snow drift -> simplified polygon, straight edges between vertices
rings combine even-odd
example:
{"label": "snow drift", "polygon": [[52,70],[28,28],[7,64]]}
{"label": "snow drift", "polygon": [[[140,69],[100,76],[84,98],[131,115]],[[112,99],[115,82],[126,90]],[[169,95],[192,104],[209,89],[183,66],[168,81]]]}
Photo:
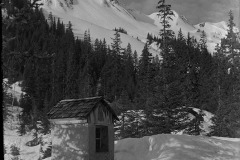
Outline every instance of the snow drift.
{"label": "snow drift", "polygon": [[240,139],[234,139],[234,140],[226,138],[223,140],[218,139],[209,137],[196,136],[180,135],[171,135],[164,134],[160,135],[156,135],[147,137],[139,138],[129,138],[118,141],[115,142],[115,160],[177,160],[236,160],[240,160]]}

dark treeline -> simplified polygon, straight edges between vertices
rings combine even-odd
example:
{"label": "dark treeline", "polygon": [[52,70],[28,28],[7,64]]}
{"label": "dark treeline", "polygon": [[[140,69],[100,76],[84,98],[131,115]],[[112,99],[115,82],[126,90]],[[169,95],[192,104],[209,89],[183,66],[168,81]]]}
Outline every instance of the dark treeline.
{"label": "dark treeline", "polygon": [[[56,19],[50,14],[47,20],[37,5],[25,4],[26,0],[22,0],[18,3],[5,6],[9,14],[2,22],[3,30],[3,72],[4,78],[8,78],[10,82],[22,81],[22,88],[25,93],[20,100],[20,107],[24,108],[21,116],[22,124],[19,130],[21,134],[26,133],[26,125],[38,131],[37,122],[41,120],[44,129],[40,131],[46,134],[49,130],[49,124],[45,114],[58,102],[63,99],[72,99],[96,96],[104,96],[113,106],[118,113],[123,113],[127,110],[143,110],[146,115],[146,119],[142,125],[135,128],[143,128],[139,134],[135,134],[136,137],[153,134],[168,133],[178,130],[185,129],[186,133],[197,135],[201,132],[199,125],[202,120],[201,115],[191,120],[187,117],[189,108],[193,107],[208,111],[215,114],[213,131],[211,135],[235,137],[239,136],[238,130],[240,118],[240,103],[239,99],[240,91],[240,80],[239,43],[232,27],[234,17],[230,14],[228,35],[217,48],[213,56],[208,52],[206,44],[206,36],[204,31],[199,42],[189,35],[185,38],[180,30],[177,37],[173,35],[169,36],[171,32],[161,32],[168,35],[162,35],[161,56],[153,56],[149,51],[149,47],[146,43],[141,53],[133,52],[129,43],[126,49],[121,47],[121,39],[118,29],[114,34],[111,45],[107,45],[104,39],[91,40],[89,31],[85,31],[83,39],[74,38],[70,21],[66,28],[60,19]],[[121,130],[123,137],[128,137],[133,135],[125,135],[130,132],[123,126]],[[15,12],[24,13],[19,15],[15,15]],[[15,19],[9,19],[11,15]],[[15,5],[14,10],[11,5]]]}
{"label": "dark treeline", "polygon": [[150,45],[154,42],[158,43],[157,44],[158,46],[161,42],[161,38],[158,37],[154,35],[154,36],[150,33],[148,33],[147,36],[148,44]]}
{"label": "dark treeline", "polygon": [[124,28],[118,27],[120,28],[115,28],[112,30],[120,32],[121,33],[127,34],[127,32]]}

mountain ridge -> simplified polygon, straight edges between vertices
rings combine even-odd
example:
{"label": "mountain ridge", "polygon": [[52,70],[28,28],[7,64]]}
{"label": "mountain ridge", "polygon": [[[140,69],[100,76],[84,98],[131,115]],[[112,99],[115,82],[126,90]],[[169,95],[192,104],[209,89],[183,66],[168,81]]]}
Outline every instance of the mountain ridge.
{"label": "mountain ridge", "polygon": [[[127,31],[127,35],[121,34],[122,42],[122,47],[125,48],[129,42],[132,46],[132,49],[137,51],[139,56],[141,54],[144,44],[147,40],[146,38],[148,33],[157,36],[159,35],[159,31],[162,27],[160,23],[159,17],[157,16],[157,12],[147,15],[138,11],[134,9],[130,9],[120,3],[116,0],[43,0],[44,4],[42,8],[46,14],[46,16],[51,12],[55,17],[59,17],[66,25],[70,20],[73,25],[73,31],[76,36],[83,35],[84,31],[90,30],[92,39],[93,40],[97,38],[101,39],[105,38],[107,43],[107,44],[111,44],[111,39],[114,33],[112,30],[119,27],[123,28]],[[222,22],[216,23],[212,23],[206,22],[203,24],[208,24],[204,27],[200,27],[202,23],[195,25],[190,24],[186,18],[182,15],[180,15],[175,11],[173,11],[175,15],[172,22],[170,22],[172,30],[177,34],[181,27],[181,29],[185,37],[187,37],[188,32],[198,40],[200,39],[200,35],[203,30],[207,33],[207,40],[208,50],[212,53],[214,52],[215,46],[227,33],[226,29],[226,25]],[[150,52],[154,55],[160,54],[157,45],[150,45]]]}

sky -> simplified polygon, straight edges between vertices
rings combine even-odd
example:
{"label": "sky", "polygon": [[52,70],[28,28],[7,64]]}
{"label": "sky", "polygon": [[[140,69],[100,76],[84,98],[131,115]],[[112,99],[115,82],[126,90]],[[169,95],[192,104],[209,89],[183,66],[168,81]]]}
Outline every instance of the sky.
{"label": "sky", "polygon": [[[191,24],[197,24],[203,22],[213,22],[228,21],[228,14],[231,9],[234,13],[234,17],[236,25],[239,26],[239,22],[240,16],[239,12],[240,0],[166,0],[166,3],[172,5],[172,9],[176,11],[181,15],[183,15],[188,19]],[[127,5],[129,7],[127,8],[132,8],[140,11],[146,14],[150,14],[157,11],[156,7],[159,0],[118,0],[121,2]]]}

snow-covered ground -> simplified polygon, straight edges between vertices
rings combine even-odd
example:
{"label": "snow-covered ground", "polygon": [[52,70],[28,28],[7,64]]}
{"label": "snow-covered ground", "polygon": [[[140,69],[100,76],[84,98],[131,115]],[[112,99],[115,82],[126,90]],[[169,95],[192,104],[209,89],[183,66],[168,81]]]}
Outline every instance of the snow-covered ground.
{"label": "snow-covered ground", "polygon": [[[115,160],[181,160],[240,160],[240,138],[211,137],[201,136],[178,135],[162,134],[159,135],[148,136],[141,138],[128,138],[117,141],[115,141]],[[9,107],[10,115],[7,120],[4,124],[4,145],[6,146],[7,152],[4,156],[4,159],[11,160],[12,156],[10,152],[10,146],[15,144],[16,146],[20,148],[20,158],[23,160],[38,160],[40,153],[40,145],[32,147],[26,146],[27,142],[33,139],[30,133],[21,137],[17,133],[17,128],[19,125],[18,115],[21,113],[21,108],[15,106],[13,107]],[[43,149],[45,150],[48,143],[50,143],[51,139],[50,135],[44,135],[43,138],[44,144]],[[44,160],[51,160],[50,156]]]}
{"label": "snow-covered ground", "polygon": [[[214,137],[198,136],[166,134],[160,134],[158,135],[148,136],[140,138],[128,138],[116,141],[115,142],[115,160],[184,160],[240,160],[240,138]],[[19,157],[23,160],[37,160],[42,155],[40,152],[41,146],[39,145],[32,147],[27,146],[26,143],[32,140],[33,138],[31,133],[22,136],[18,136],[17,129],[19,126],[19,116],[22,110],[20,107],[14,106],[8,107],[9,115],[7,119],[4,123],[4,145],[6,148],[6,153],[3,159],[10,160],[14,157],[11,154],[10,147],[14,145],[20,148],[20,155]],[[145,120],[145,113],[141,110],[137,111],[133,110],[128,110],[125,115],[125,123],[127,124],[129,119],[131,118],[126,115],[128,114],[136,118],[131,122],[140,121]],[[205,132],[205,133],[209,132],[209,128],[212,124],[211,120],[210,120],[213,115],[207,111],[203,111],[204,115],[204,121],[202,124],[202,128]],[[51,137],[48,133],[47,135],[42,135],[43,140],[43,144],[42,149],[45,150],[51,142]],[[195,112],[199,113],[200,109],[192,108]],[[17,82],[16,86],[21,92],[21,88]],[[50,157],[44,159],[49,160],[52,158]],[[121,119],[121,114],[119,118]]]}
{"label": "snow-covered ground", "polygon": [[138,138],[129,138],[118,141],[115,142],[115,160],[240,160],[240,139],[234,139],[234,140],[227,138],[222,139],[220,138],[215,138],[200,136],[176,135],[162,134],[160,135],[156,135],[148,137]]}
{"label": "snow-covered ground", "polygon": [[[19,136],[19,134],[17,132],[19,125],[19,116],[21,113],[22,108],[15,106],[9,106],[8,109],[9,115],[6,121],[5,123],[4,121],[4,145],[6,148],[6,152],[8,152],[4,155],[4,159],[9,160],[10,160],[14,157],[11,154],[10,146],[14,145],[19,148],[20,148],[20,154],[19,158],[23,160],[38,160],[39,157],[41,153],[40,152],[40,145],[39,145],[32,147],[27,146],[26,143],[32,140],[33,138],[32,133],[29,133],[25,135],[21,136]],[[45,151],[51,141],[51,139],[50,135],[42,135],[44,145],[42,147]],[[50,158],[46,158],[45,160],[50,160]]]}
{"label": "snow-covered ground", "polygon": [[[105,38],[107,43],[107,44],[111,44],[114,32],[113,29],[121,27],[125,29],[128,34],[121,34],[122,47],[126,47],[129,42],[132,46],[132,49],[137,51],[138,55],[141,54],[144,47],[144,41],[145,43],[148,32],[158,37],[159,31],[162,27],[160,23],[159,17],[156,12],[149,15],[146,15],[136,10],[128,8],[127,6],[122,5],[116,0],[42,0],[43,4],[43,11],[47,17],[51,11],[53,16],[58,17],[67,25],[70,20],[73,25],[73,31],[77,37],[82,38],[85,31],[90,30],[91,37],[93,41],[97,38],[101,39]],[[179,15],[178,13],[174,11],[175,17],[174,15],[173,20],[171,23],[171,29],[177,34],[180,28],[186,37],[188,32],[198,40],[200,39],[200,34],[203,29],[207,34],[207,43],[209,51],[213,52],[216,44],[220,42],[220,39],[226,35],[227,31],[227,26],[225,22],[213,23],[208,22],[195,25],[191,25],[184,16]],[[152,44],[150,51],[153,55],[159,54],[158,47]]]}

